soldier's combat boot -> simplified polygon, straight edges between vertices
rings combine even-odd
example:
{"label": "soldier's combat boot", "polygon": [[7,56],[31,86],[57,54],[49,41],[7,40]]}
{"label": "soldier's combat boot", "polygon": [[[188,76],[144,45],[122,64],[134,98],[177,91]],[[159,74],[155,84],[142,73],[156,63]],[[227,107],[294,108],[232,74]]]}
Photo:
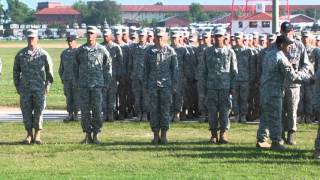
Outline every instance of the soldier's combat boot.
{"label": "soldier's combat boot", "polygon": [[312,116],[310,115],[306,115],[304,120],[305,120],[306,125],[307,124],[311,124],[313,121],[312,120]]}
{"label": "soldier's combat boot", "polygon": [[95,144],[101,144],[101,140],[100,142],[98,138],[98,133],[93,133],[93,137],[92,142]]}
{"label": "soldier's combat boot", "polygon": [[42,144],[41,137],[41,130],[35,130],[35,133],[34,138],[36,139],[33,141],[37,144]]}
{"label": "soldier's combat boot", "polygon": [[211,131],[211,139],[210,137],[209,143],[213,144],[217,144],[219,140],[218,137],[218,132],[216,131]]}
{"label": "soldier's combat boot", "polygon": [[141,120],[143,122],[147,122],[148,120],[147,113],[145,111],[142,115]]}
{"label": "soldier's combat boot", "polygon": [[154,132],[154,137],[152,141],[152,144],[156,145],[159,144],[160,141],[159,132]]}
{"label": "soldier's combat boot", "polygon": [[296,145],[295,139],[294,141],[295,135],[294,136],[295,132],[291,131],[288,132],[287,143],[289,145]]}
{"label": "soldier's combat boot", "polygon": [[25,144],[30,145],[33,141],[33,135],[32,130],[28,130],[30,131],[27,131],[27,136],[23,142]]}
{"label": "soldier's combat boot", "polygon": [[285,144],[283,143],[287,144],[287,139],[286,138],[285,131],[283,131],[282,134],[281,139],[282,137],[282,144]]}
{"label": "soldier's combat boot", "polygon": [[227,132],[225,130],[221,130],[220,132],[219,143],[221,144],[225,144],[229,143],[227,139]]}
{"label": "soldier's combat boot", "polygon": [[262,141],[258,140],[256,146],[258,148],[262,148],[262,149],[266,148],[270,148],[271,147],[271,143],[270,145],[267,141]]}
{"label": "soldier's combat boot", "polygon": [[240,123],[246,123],[247,122],[246,117],[246,115],[241,115],[240,119]]}
{"label": "soldier's combat boot", "polygon": [[186,115],[185,111],[182,111],[180,114],[180,120],[184,121],[185,119],[186,121]]}
{"label": "soldier's combat boot", "polygon": [[178,112],[176,113],[175,113],[173,118],[173,122],[179,122],[180,120],[180,113]]}
{"label": "soldier's combat boot", "polygon": [[135,116],[134,120],[139,121],[141,121],[142,115],[142,113],[140,112],[138,112],[136,118]]}
{"label": "soldier's combat boot", "polygon": [[86,133],[85,137],[81,142],[81,144],[89,144],[93,143],[93,139],[92,138],[91,133]]}
{"label": "soldier's combat boot", "polygon": [[107,121],[111,122],[115,121],[114,120],[113,112],[108,112],[107,115]]}
{"label": "soldier's combat boot", "polygon": [[314,158],[319,159],[320,159],[320,149],[315,149],[314,154]]}
{"label": "soldier's combat boot", "polygon": [[68,113],[70,114],[64,119],[63,118],[63,122],[68,122],[72,121],[72,113]]}
{"label": "soldier's combat boot", "polygon": [[163,144],[167,144],[168,143],[167,136],[167,131],[165,131],[161,130],[161,134],[160,143]]}
{"label": "soldier's combat boot", "polygon": [[281,151],[281,150],[285,150],[287,148],[284,146],[279,142],[272,142],[271,147],[272,150]]}
{"label": "soldier's combat boot", "polygon": [[78,112],[76,112],[78,111],[74,112],[73,119],[74,121],[78,121],[79,120],[78,116]]}

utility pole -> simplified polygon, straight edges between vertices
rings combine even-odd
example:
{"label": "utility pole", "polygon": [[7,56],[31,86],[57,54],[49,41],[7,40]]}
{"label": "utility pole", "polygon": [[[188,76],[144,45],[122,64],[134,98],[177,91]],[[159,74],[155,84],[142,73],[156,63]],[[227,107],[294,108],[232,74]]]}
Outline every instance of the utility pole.
{"label": "utility pole", "polygon": [[275,32],[279,31],[279,0],[272,0],[272,33],[277,33]]}

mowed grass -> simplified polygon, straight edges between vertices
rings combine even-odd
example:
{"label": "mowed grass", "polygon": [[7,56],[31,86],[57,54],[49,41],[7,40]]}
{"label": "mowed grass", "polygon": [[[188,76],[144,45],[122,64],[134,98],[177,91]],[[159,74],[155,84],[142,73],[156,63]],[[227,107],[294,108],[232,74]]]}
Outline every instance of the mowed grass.
{"label": "mowed grass", "polygon": [[169,132],[169,144],[156,146],[150,144],[152,134],[147,123],[125,122],[105,123],[101,137],[103,144],[99,145],[83,145],[79,143],[84,136],[78,122],[69,123],[53,122],[47,122],[43,134],[44,145],[23,145],[19,143],[25,135],[22,123],[0,123],[0,179],[247,179],[320,179],[320,162],[312,158],[312,153],[317,125],[300,125],[297,139],[298,145],[290,147],[282,152],[267,150],[260,150],[255,147],[255,141],[257,125],[251,125],[233,124],[232,129],[229,134],[230,145],[216,145],[208,144],[209,135],[207,124],[193,123],[173,123]]}
{"label": "mowed grass", "polygon": [[[15,89],[13,81],[13,70],[14,58],[17,53],[21,48],[27,44],[25,40],[23,41],[0,41],[0,46],[3,48],[0,48],[0,58],[2,59],[3,67],[2,74],[0,77],[0,106],[19,106],[19,97]],[[63,87],[60,78],[58,74],[58,70],[60,63],[60,55],[63,50],[66,46],[65,40],[40,40],[39,42],[40,46],[48,47],[44,48],[50,55],[53,61],[54,77],[54,82],[47,97],[47,108],[52,109],[63,109],[65,106],[65,98],[63,92]],[[78,44],[81,45],[85,40],[81,39]],[[101,42],[101,40],[98,41]]]}

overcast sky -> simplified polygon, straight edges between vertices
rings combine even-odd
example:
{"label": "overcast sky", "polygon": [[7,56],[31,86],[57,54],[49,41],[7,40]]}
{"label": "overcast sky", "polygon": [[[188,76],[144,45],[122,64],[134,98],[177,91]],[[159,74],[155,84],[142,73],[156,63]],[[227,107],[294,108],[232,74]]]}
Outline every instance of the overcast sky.
{"label": "overcast sky", "polygon": [[[117,0],[117,2],[124,5],[126,4],[130,4],[132,5],[137,4],[141,5],[146,4],[153,4],[160,1],[164,4],[187,5],[191,4],[193,2],[198,2],[201,4],[219,5],[220,4],[227,5],[232,3],[232,0],[222,0],[224,1],[218,0],[169,0]],[[319,5],[320,4],[320,0],[289,0],[290,5],[291,4],[310,4],[315,5],[315,4]],[[45,2],[49,0],[19,0],[27,4],[32,8],[36,8],[38,2]],[[78,0],[50,0],[48,1],[58,2],[62,2],[68,5],[72,5],[73,3],[77,1]],[[236,0],[234,1],[239,2],[244,5],[244,0]],[[280,2],[285,4],[286,0],[280,0]],[[0,0],[3,3],[7,2],[4,0]]]}

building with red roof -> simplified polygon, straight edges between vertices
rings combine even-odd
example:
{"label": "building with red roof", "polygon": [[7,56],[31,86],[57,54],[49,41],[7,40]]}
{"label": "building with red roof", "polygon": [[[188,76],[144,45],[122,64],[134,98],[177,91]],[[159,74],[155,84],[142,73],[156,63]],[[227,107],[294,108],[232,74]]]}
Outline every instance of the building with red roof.
{"label": "building with red roof", "polygon": [[38,10],[35,15],[37,20],[40,24],[61,24],[70,25],[74,23],[80,23],[81,21],[81,15],[79,11],[69,6],[65,6],[62,4],[54,2],[48,2],[45,4],[43,3],[38,5]]}
{"label": "building with red roof", "polygon": [[255,32],[264,33],[272,33],[272,18],[271,14],[262,12],[263,13],[257,13],[252,15],[246,16],[240,16],[232,20],[231,29],[231,33],[239,32],[251,33]]}

